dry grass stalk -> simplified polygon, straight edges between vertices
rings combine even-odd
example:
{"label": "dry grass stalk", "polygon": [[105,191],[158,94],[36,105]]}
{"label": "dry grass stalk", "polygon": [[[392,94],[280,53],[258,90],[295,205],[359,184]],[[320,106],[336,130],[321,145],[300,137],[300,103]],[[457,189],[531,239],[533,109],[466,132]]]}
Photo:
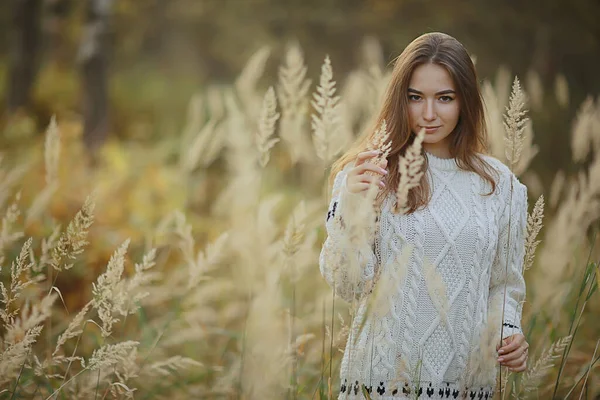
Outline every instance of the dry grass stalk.
{"label": "dry grass stalk", "polygon": [[571,141],[572,156],[574,161],[579,162],[583,162],[594,147],[594,143],[599,143],[600,141],[596,138],[600,133],[600,128],[595,132],[596,125],[600,119],[600,113],[597,113],[595,107],[593,97],[588,96],[579,108],[574,125],[572,130]]}
{"label": "dry grass stalk", "polygon": [[280,136],[287,145],[292,164],[296,164],[299,160],[311,161],[315,158],[309,138],[305,135],[303,130],[307,119],[308,108],[309,102],[307,97],[311,82],[306,76],[307,70],[300,47],[295,43],[288,46],[285,55],[284,63],[279,69],[279,83],[277,87],[277,93],[281,107]]}
{"label": "dry grass stalk", "polygon": [[260,104],[260,97],[256,89],[258,85],[258,81],[264,72],[265,67],[271,51],[268,46],[263,46],[251,56],[238,78],[235,82],[234,86],[244,108],[244,111],[249,118],[256,119],[258,116]]}
{"label": "dry grass stalk", "polygon": [[108,337],[112,332],[112,325],[120,320],[113,315],[122,310],[126,301],[128,293],[124,293],[119,289],[122,273],[123,275],[126,253],[130,242],[128,238],[115,252],[111,257],[108,263],[106,271],[98,277],[97,281],[93,285],[92,293],[94,298],[92,302],[92,307],[97,310],[100,319],[102,323],[101,329],[103,337]]}
{"label": "dry grass stalk", "polygon": [[270,157],[270,149],[281,139],[277,138],[272,138],[275,132],[275,126],[276,122],[279,118],[280,114],[276,112],[277,102],[274,89],[270,87],[265,95],[259,120],[258,127],[258,131],[256,135],[256,141],[259,153],[259,164],[263,169],[267,164]]}
{"label": "dry grass stalk", "polygon": [[18,205],[22,194],[19,191],[15,196],[14,202],[7,208],[3,217],[0,229],[0,266],[5,264],[5,252],[8,247],[18,240],[22,238],[24,234],[20,231],[12,232],[13,226],[21,214]]}
{"label": "dry grass stalk", "polygon": [[2,352],[0,355],[0,384],[3,385],[13,380],[19,375],[19,371],[24,363],[32,347],[43,328],[42,324],[28,330],[18,342],[6,345],[2,343]]}
{"label": "dry grass stalk", "polygon": [[59,272],[63,269],[68,270],[73,267],[74,263],[62,264],[75,259],[77,255],[82,254],[84,247],[88,244],[87,239],[90,226],[93,224],[95,203],[92,196],[88,196],[85,201],[81,209],[67,227],[66,231],[62,233],[56,245],[51,251],[51,266]]}
{"label": "dry grass stalk", "polygon": [[537,236],[543,225],[544,201],[543,195],[538,198],[532,212],[528,217],[527,222],[527,235],[525,245],[525,252],[524,271],[529,270],[533,264],[535,255],[535,251],[541,240],[536,240]]}
{"label": "dry grass stalk", "polygon": [[[4,283],[0,282],[0,294],[2,297],[3,308],[0,312],[0,317],[7,326],[14,323],[14,317],[20,312],[18,307],[11,311],[12,304],[16,302],[20,296],[23,289],[34,283],[31,279],[31,268],[33,264],[30,261],[30,250],[32,242],[32,237],[26,241],[22,247],[19,255],[15,261],[11,264],[10,286],[9,290],[5,287]],[[21,278],[24,274],[24,279]]]}
{"label": "dry grass stalk", "polygon": [[408,194],[411,189],[418,186],[424,172],[422,168],[424,162],[424,158],[422,154],[422,144],[425,133],[424,129],[421,129],[415,138],[412,144],[408,147],[404,156],[400,157],[399,162],[399,168],[400,178],[398,187],[396,191],[396,198],[395,211],[403,214],[407,212],[409,208],[407,206],[408,198]]}
{"label": "dry grass stalk", "polygon": [[504,126],[506,134],[505,139],[505,154],[510,166],[511,170],[514,170],[514,166],[519,162],[523,148],[525,125],[528,120],[526,116],[527,112],[525,108],[526,99],[525,94],[522,90],[518,78],[515,77],[509,102],[504,119]]}
{"label": "dry grass stalk", "polygon": [[336,83],[333,79],[333,72],[329,56],[327,56],[321,70],[320,85],[316,88],[317,92],[313,94],[314,100],[310,102],[318,113],[312,115],[312,125],[315,150],[319,158],[329,165],[338,152],[342,149],[335,143],[340,129],[340,119],[337,111],[337,107],[340,97],[335,95],[336,89],[335,87]]}
{"label": "dry grass stalk", "polygon": [[526,393],[534,390],[538,388],[541,382],[547,377],[554,366],[556,360],[560,359],[564,350],[571,340],[571,336],[566,336],[556,341],[543,351],[537,360],[529,363],[530,366],[524,376],[522,382],[522,391]]}
{"label": "dry grass stalk", "polygon": [[[369,161],[375,164],[379,164],[388,157],[391,150],[391,146],[390,133],[387,129],[387,124],[385,120],[383,120],[381,125],[374,135],[370,143],[368,143],[366,151],[370,151],[379,150],[380,152],[377,156],[373,158]],[[366,172],[373,175],[371,171]]]}
{"label": "dry grass stalk", "polygon": [[78,336],[83,333],[83,329],[82,325],[87,314],[93,303],[90,301],[83,307],[71,321],[67,328],[65,330],[58,338],[56,346],[52,354],[52,357],[55,357],[58,353],[63,345],[70,339]]}
{"label": "dry grass stalk", "polygon": [[476,332],[476,345],[470,354],[466,373],[465,384],[471,388],[474,384],[495,386],[497,371],[497,357],[496,346],[500,339],[500,334],[498,327],[502,322],[501,309],[495,306],[488,310],[487,319],[479,332]]}

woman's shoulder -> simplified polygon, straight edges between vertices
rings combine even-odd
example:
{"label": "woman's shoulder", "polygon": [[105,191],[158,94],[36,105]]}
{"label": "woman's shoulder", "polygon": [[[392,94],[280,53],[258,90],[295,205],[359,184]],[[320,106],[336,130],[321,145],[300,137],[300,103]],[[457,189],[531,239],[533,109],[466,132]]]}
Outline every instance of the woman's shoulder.
{"label": "woman's shoulder", "polygon": [[527,192],[527,188],[518,178],[504,162],[493,156],[488,154],[478,153],[478,154],[496,173],[497,190],[502,198],[510,192],[512,183],[513,190],[520,192]]}

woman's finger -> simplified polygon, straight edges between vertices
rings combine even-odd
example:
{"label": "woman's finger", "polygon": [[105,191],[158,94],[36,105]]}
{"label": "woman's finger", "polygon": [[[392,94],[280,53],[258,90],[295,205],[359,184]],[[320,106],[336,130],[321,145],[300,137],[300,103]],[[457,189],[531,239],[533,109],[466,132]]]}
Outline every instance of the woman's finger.
{"label": "woman's finger", "polygon": [[358,154],[354,165],[358,166],[364,163],[365,161],[378,155],[380,153],[379,149],[374,151],[370,151],[362,152]]}
{"label": "woman's finger", "polygon": [[356,182],[359,183],[372,183],[378,185],[381,183],[379,182],[383,182],[380,177],[376,176],[366,175],[360,175],[356,178],[360,179]]}
{"label": "woman's finger", "polygon": [[507,366],[509,367],[514,368],[515,368],[522,365],[526,360],[526,355],[524,354],[519,357],[513,360],[506,361],[506,360],[501,364]]}
{"label": "woman's finger", "polygon": [[506,361],[510,361],[514,360],[518,358],[525,353],[525,349],[523,348],[517,348],[517,349],[509,353],[505,354],[501,354],[497,359],[501,362]]}
{"label": "woman's finger", "polygon": [[524,364],[518,367],[514,368],[510,368],[508,369],[512,372],[522,372],[526,370],[527,369],[527,365],[525,362]]}
{"label": "woman's finger", "polygon": [[365,163],[355,167],[356,174],[359,175],[363,174],[368,171],[371,171],[380,175],[387,175],[388,171],[383,168],[372,163]]}
{"label": "woman's finger", "polygon": [[512,338],[512,340],[506,345],[502,347],[498,350],[500,355],[501,354],[507,354],[519,348],[524,341],[524,337],[523,336],[519,334],[515,334]]}

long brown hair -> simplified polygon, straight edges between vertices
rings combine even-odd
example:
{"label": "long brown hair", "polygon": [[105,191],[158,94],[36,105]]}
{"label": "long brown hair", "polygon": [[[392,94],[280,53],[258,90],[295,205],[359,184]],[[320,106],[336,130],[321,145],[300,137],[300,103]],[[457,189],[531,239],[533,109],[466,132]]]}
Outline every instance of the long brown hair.
{"label": "long brown hair", "polygon": [[[355,142],[332,166],[329,178],[330,185],[337,173],[349,163],[354,161],[359,153],[366,150],[374,135],[385,119],[390,135],[391,147],[387,166],[389,173],[385,178],[386,188],[381,190],[377,198],[378,204],[390,193],[394,194],[400,179],[398,161],[416,137],[409,124],[408,103],[408,89],[413,70],[422,64],[433,63],[444,67],[450,74],[456,87],[457,97],[460,102],[460,113],[457,125],[451,134],[450,149],[451,157],[456,158],[457,164],[463,170],[475,172],[490,183],[492,190],[487,196],[495,192],[496,182],[492,176],[493,169],[478,153],[487,154],[487,132],[485,122],[483,100],[474,64],[464,46],[456,39],[446,34],[435,32],[425,34],[412,41],[396,59],[389,84],[387,88],[381,109],[373,125],[360,136]],[[409,214],[428,204],[430,195],[430,186],[427,178],[427,174],[423,174],[420,184],[409,192],[408,199]],[[422,169],[428,170],[427,156]]]}

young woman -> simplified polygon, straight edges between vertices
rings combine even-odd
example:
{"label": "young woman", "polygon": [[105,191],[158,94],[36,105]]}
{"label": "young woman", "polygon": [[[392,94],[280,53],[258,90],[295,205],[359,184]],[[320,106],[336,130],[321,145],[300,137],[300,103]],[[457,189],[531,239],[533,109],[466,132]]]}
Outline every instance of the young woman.
{"label": "young woman", "polygon": [[[404,268],[401,281],[385,294],[392,305],[383,317],[367,313],[365,320],[353,320],[341,367],[340,398],[363,398],[363,384],[372,398],[398,399],[411,398],[448,398],[491,399],[496,389],[496,372],[499,364],[515,372],[525,371],[528,345],[521,329],[521,303],[525,297],[525,284],[522,274],[527,213],[527,190],[503,163],[485,153],[487,140],[482,99],[474,65],[463,45],[451,36],[440,33],[429,33],[419,37],[409,44],[395,62],[392,76],[375,127],[360,138],[332,167],[333,192],[326,223],[327,237],[320,254],[320,272],[337,294],[349,302],[360,298],[366,283],[374,277],[381,266]],[[379,185],[379,211],[371,254],[360,258],[361,273],[354,278],[344,272],[345,262],[334,262],[333,254],[349,254],[342,244],[345,232],[343,203],[353,196],[363,196],[371,181]],[[421,129],[426,129],[421,151],[425,159],[421,184],[409,192],[407,214],[393,212],[399,178],[398,161]],[[390,132],[391,150],[385,161],[378,165],[370,161],[377,153],[365,151],[377,129],[385,121]],[[445,299],[433,299],[428,288],[430,275],[424,271],[426,261],[444,285]],[[406,265],[392,265],[399,246],[411,245],[412,253]],[[491,322],[492,309],[502,311],[503,319]],[[360,301],[358,315],[365,312],[367,302]],[[444,312],[440,311],[440,300],[445,304]],[[484,336],[495,331],[490,340]]]}

